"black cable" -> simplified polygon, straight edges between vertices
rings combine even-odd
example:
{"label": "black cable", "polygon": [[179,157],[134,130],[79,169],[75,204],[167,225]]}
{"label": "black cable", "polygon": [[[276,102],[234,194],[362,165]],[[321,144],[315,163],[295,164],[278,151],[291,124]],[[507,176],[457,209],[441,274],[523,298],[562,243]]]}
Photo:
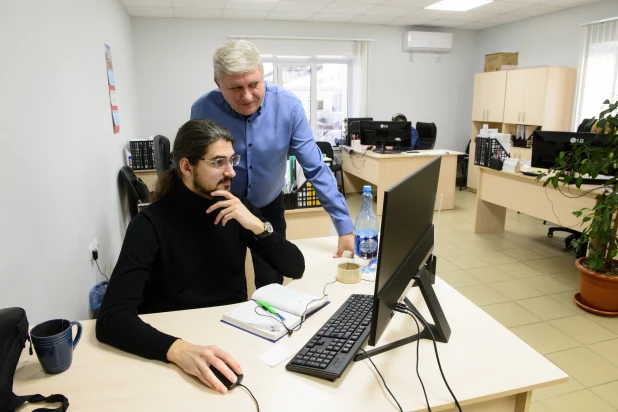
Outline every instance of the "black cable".
{"label": "black cable", "polygon": [[259,404],[256,398],[255,397],[249,389],[249,388],[242,384],[237,385],[245,389],[250,395],[253,399],[256,405],[257,411],[258,412],[260,412]]}
{"label": "black cable", "polygon": [[105,277],[108,282],[109,282],[109,280],[108,276],[103,273],[100,268],[98,264],[98,262],[99,261],[95,260],[95,263],[100,273]]}
{"label": "black cable", "polygon": [[424,327],[428,330],[431,336],[437,361],[442,378],[449,392],[454,400],[459,412],[463,412],[462,411],[461,407],[456,397],[450,387],[443,372],[437,348],[436,340],[433,332],[424,318],[420,314],[413,311],[406,306],[401,304],[396,306],[396,310],[407,314],[414,318],[415,317],[419,319],[423,323]]}
{"label": "black cable", "polygon": [[[322,300],[324,297],[328,296],[325,291],[326,287],[331,284],[338,282],[337,278],[333,281],[325,284],[323,288],[323,294],[320,298],[314,299],[308,302],[302,315],[301,316],[301,322],[296,327],[291,329],[287,327],[283,321],[274,315],[264,309],[255,299],[250,299],[255,302],[257,306],[253,309],[255,313],[261,316],[267,317],[276,321],[283,325],[287,332],[288,336],[291,336],[293,332],[299,331],[304,323],[306,319],[306,315],[308,310],[309,305],[314,302]],[[257,312],[256,308],[262,308],[267,314],[259,313]]]}
{"label": "black cable", "polygon": [[416,348],[416,370],[417,376],[422,387],[422,388],[427,406],[429,412],[432,412],[424,384],[420,375],[419,368],[419,361],[420,355],[419,351],[420,347],[420,327],[415,317],[412,317],[416,325],[417,329],[418,336]]}
{"label": "black cable", "polygon": [[[547,190],[547,186],[545,186],[545,192],[546,196],[550,203],[552,207],[552,212],[556,218],[559,225],[563,227],[570,228],[574,228],[577,226],[581,226],[583,223],[579,222],[571,226],[565,226],[561,223],[559,218],[554,210],[554,205],[549,196]],[[603,187],[595,187],[586,191],[579,195],[568,196],[563,192],[561,190],[559,185],[557,189],[563,196],[569,198],[574,199],[583,197],[595,190],[602,188]],[[570,187],[568,187],[569,191],[570,193]]]}
{"label": "black cable", "polygon": [[366,356],[366,357],[371,363],[380,377],[384,385],[384,386],[391,396],[399,408],[400,411],[403,412],[403,410],[401,406],[387,385],[384,378],[371,358],[363,348],[359,348]]}

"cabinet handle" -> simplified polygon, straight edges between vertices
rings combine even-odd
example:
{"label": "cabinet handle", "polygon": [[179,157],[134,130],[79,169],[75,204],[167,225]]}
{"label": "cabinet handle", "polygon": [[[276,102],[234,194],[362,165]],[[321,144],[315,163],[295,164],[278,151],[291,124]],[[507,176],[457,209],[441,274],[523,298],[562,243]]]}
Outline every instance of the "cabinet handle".
{"label": "cabinet handle", "polygon": [[487,121],[489,121],[489,112],[490,112],[488,108],[487,110]]}
{"label": "cabinet handle", "polygon": [[520,121],[521,113],[522,112],[518,112],[518,121]]}
{"label": "cabinet handle", "polygon": [[525,116],[526,112],[523,112],[523,119],[522,119],[525,123]]}

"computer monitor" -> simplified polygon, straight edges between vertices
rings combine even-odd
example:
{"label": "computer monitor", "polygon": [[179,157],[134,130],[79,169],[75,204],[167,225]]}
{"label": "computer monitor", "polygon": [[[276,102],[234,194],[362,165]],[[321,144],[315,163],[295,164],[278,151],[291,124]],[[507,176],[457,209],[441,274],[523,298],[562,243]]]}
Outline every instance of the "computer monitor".
{"label": "computer monitor", "polygon": [[538,130],[533,132],[531,167],[548,169],[556,164],[556,160],[559,156],[560,152],[566,152],[571,151],[572,144],[578,142],[593,141],[593,145],[601,147],[608,145],[608,140],[606,135],[598,135],[594,133],[579,133],[567,132],[545,131]]}
{"label": "computer monitor", "polygon": [[[368,345],[375,346],[393,316],[395,306],[403,301],[412,306],[405,296],[413,285],[419,286],[428,306],[435,325],[430,325],[437,340],[447,342],[450,335],[450,329],[431,286],[431,278],[435,277],[435,259],[432,255],[434,244],[434,234],[433,215],[441,161],[438,157],[388,189],[384,193],[383,210],[378,253],[378,263],[376,275],[372,318]],[[371,356],[419,339],[416,335],[367,352]],[[424,330],[420,338],[431,338],[428,331]],[[359,360],[365,356],[359,356],[354,360]]]}
{"label": "computer monitor", "polygon": [[381,121],[360,121],[360,140],[362,145],[384,145],[393,146],[410,147],[411,139],[411,122]]}
{"label": "computer monitor", "polygon": [[345,135],[346,139],[346,145],[350,146],[351,144],[352,135],[359,136],[360,132],[360,121],[371,121],[374,119],[370,117],[361,117],[359,118],[347,118],[346,121],[347,130]]}

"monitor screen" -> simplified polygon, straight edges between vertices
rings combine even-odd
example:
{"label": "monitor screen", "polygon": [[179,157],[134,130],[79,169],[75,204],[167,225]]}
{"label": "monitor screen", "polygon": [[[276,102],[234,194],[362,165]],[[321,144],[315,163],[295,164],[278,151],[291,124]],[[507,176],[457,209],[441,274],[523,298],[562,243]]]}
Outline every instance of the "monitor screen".
{"label": "monitor screen", "polygon": [[391,318],[395,306],[407,292],[414,276],[425,264],[433,251],[434,239],[433,216],[441,161],[438,157],[388,189],[384,193],[384,204],[380,234],[378,256],[378,263],[375,282],[374,303],[369,342],[374,347]]}
{"label": "monitor screen", "polygon": [[389,146],[395,146],[410,147],[411,139],[411,122],[381,121],[360,121],[360,139],[362,145],[373,145],[377,142],[384,142]]}
{"label": "monitor screen", "polygon": [[346,129],[344,132],[345,137],[347,146],[350,146],[352,138],[359,138],[360,130],[360,121],[371,121],[374,119],[370,117],[364,117],[362,118],[349,118],[345,119],[345,123]]}
{"label": "monitor screen", "polygon": [[607,146],[607,136],[590,133],[557,132],[553,131],[542,131],[538,130],[533,133],[531,167],[548,169],[556,164],[556,160],[559,156],[560,152],[566,151],[570,151],[573,143],[593,140],[595,145],[602,146]]}

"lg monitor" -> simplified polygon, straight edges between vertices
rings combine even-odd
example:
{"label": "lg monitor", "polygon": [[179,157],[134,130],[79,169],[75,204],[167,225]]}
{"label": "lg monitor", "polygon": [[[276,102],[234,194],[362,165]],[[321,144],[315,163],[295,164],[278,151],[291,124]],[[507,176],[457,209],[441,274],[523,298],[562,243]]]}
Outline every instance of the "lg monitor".
{"label": "lg monitor", "polygon": [[373,118],[369,117],[363,117],[361,118],[348,118],[345,120],[345,124],[347,127],[345,135],[346,139],[346,145],[350,147],[353,136],[358,137],[360,133],[360,121],[373,121]]}
{"label": "lg monitor", "polygon": [[572,144],[578,142],[593,141],[593,145],[601,146],[606,146],[608,142],[606,135],[598,135],[594,133],[580,133],[566,132],[544,131],[538,130],[533,133],[531,167],[548,169],[556,164],[556,158],[558,158],[561,152],[567,152],[571,150]]}
{"label": "lg monitor", "polygon": [[402,147],[410,147],[411,139],[411,122],[381,121],[360,121],[360,140],[362,145],[376,145]]}
{"label": "lg monitor", "polygon": [[[450,336],[450,329],[431,285],[432,281],[435,277],[435,259],[432,254],[434,245],[434,234],[433,215],[441,161],[438,157],[388,189],[384,192],[383,211],[380,234],[371,326],[368,344],[374,347],[388,325],[397,305],[403,302],[412,310],[414,308],[406,296],[412,286],[419,286],[435,325],[429,325],[437,341],[447,342]],[[429,331],[424,330],[421,334],[402,339],[379,348],[368,351],[369,356],[374,355],[422,338],[431,338]],[[354,360],[364,359],[366,355],[360,354]]]}

